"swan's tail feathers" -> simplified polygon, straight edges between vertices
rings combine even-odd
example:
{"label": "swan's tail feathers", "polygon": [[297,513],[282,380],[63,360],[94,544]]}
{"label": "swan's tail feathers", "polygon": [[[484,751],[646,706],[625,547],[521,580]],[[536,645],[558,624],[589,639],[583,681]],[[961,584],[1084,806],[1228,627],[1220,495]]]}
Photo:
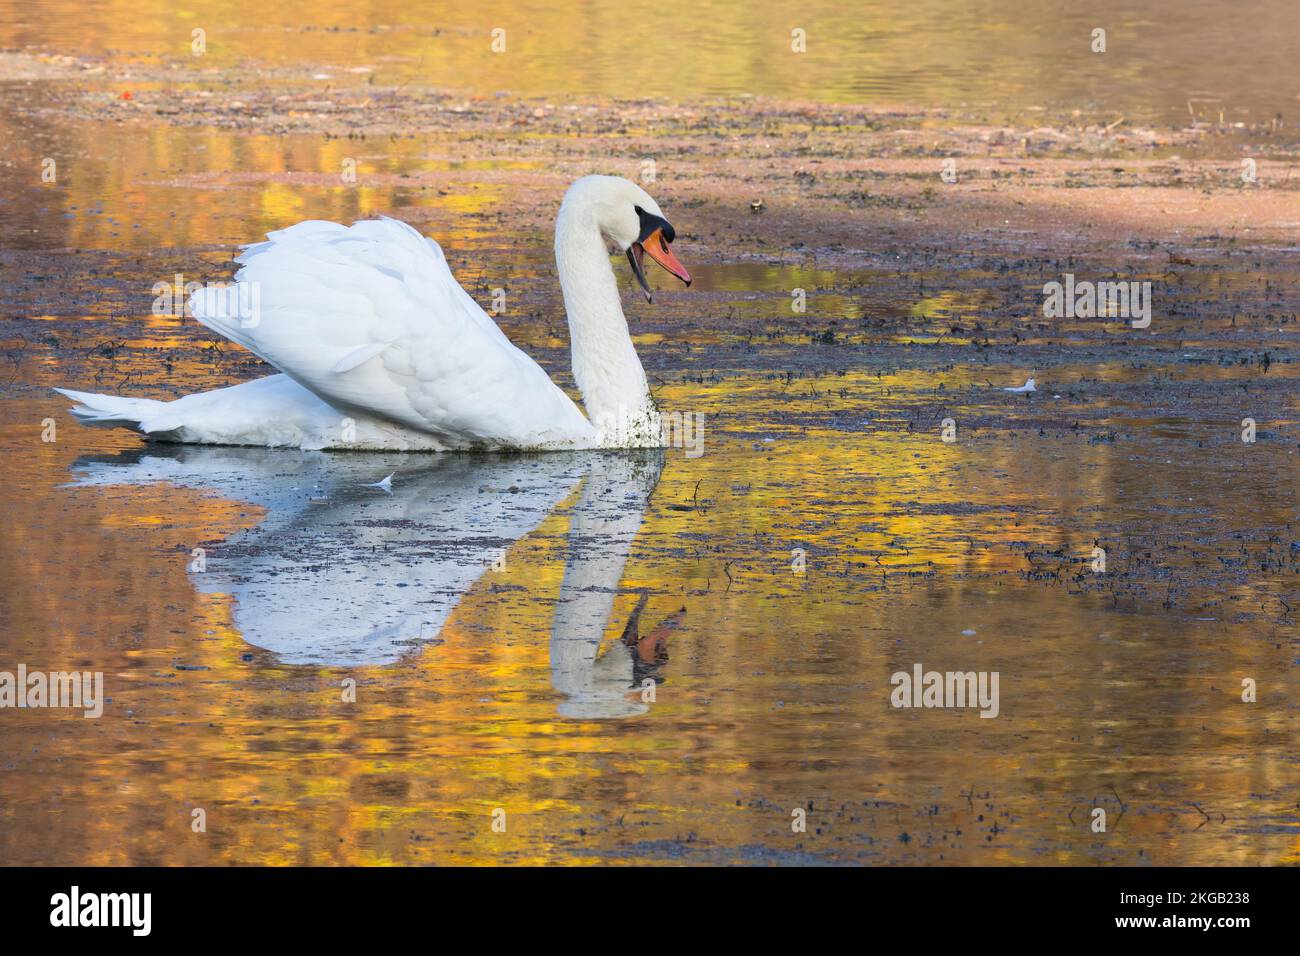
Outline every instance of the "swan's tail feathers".
{"label": "swan's tail feathers", "polygon": [[83,392],[56,387],[55,391],[78,403],[71,408],[71,412],[81,424],[98,427],[125,427],[158,437],[182,428],[182,423],[169,412],[167,407],[169,403],[150,399],[123,397]]}

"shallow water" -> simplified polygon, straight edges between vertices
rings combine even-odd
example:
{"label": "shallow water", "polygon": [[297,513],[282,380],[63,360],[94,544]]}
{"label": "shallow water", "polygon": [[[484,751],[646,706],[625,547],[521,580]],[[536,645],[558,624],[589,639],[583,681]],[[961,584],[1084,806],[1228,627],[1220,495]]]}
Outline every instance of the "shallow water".
{"label": "shallow water", "polygon": [[[865,231],[855,248],[822,248],[815,220],[789,249],[761,215],[744,221],[773,253],[734,255],[714,232],[681,239],[701,252],[689,292],[659,281],[653,309],[629,298],[632,327],[662,408],[701,417],[700,446],[633,455],[414,456],[175,448],[74,425],[51,385],[161,397],[242,381],[270,370],[176,315],[152,313],[155,282],[228,277],[231,248],[294,220],[396,213],[438,236],[468,290],[510,289],[503,328],[567,386],[567,344],[543,224],[557,196],[538,159],[466,158],[451,134],[372,143],[67,118],[54,109],[55,86],[0,84],[11,168],[31,172],[45,155],[64,157],[57,190],[24,173],[0,185],[4,336],[0,344],[0,669],[102,670],[109,703],[97,721],[59,710],[0,712],[0,858],[7,863],[1243,863],[1300,863],[1295,724],[1298,594],[1295,287],[1288,255],[1208,236],[1194,269],[1128,243],[1107,254],[957,246],[941,231],[923,248]],[[812,55],[775,67],[759,31],[788,36],[787,16],[726,5],[607,11],[597,41],[529,8],[522,35],[530,66],[507,69],[483,51],[493,6],[432,26],[379,3],[354,33],[343,5],[312,7],[313,30],[268,11],[223,14],[210,31],[213,62],[332,63],[353,83],[410,77],[561,98],[568,92],[687,96],[747,92],[837,100],[1184,111],[1189,89],[1257,118],[1294,94],[1265,66],[1291,53],[1290,7],[1268,3],[1238,20],[1258,40],[1250,55],[1203,56],[1224,3],[1181,4],[1178,23],[1113,10],[1116,75],[1091,73],[1045,42],[1045,6],[913,4],[888,15],[806,7]],[[97,15],[59,3],[0,11],[0,42],[151,63],[188,38],[195,15]],[[1144,337],[1114,322],[1042,321],[1040,287],[1066,270],[1159,282],[1160,317]],[[999,711],[891,708],[891,675],[923,668],[1000,674]],[[352,155],[371,170],[359,188],[340,188],[335,170]],[[682,203],[677,224],[710,223],[711,206]],[[1063,14],[1085,50],[1089,17]],[[1258,442],[1240,441],[1243,416],[1259,420]],[[791,313],[791,289],[808,291],[808,313]],[[1242,679],[1257,682],[1258,703],[1241,702]],[[1035,373],[1038,392],[1008,393]]]}
{"label": "shallow water", "polygon": [[[102,668],[110,701],[101,720],[31,711],[5,714],[4,857],[11,862],[574,862],[635,858],[711,861],[1294,863],[1294,629],[1279,601],[1295,574],[1294,487],[1272,479],[1294,467],[1294,450],[1262,442],[1245,458],[1209,421],[1143,422],[1116,415],[1123,436],[1107,443],[1060,431],[1045,440],[1023,427],[993,429],[954,444],[884,423],[777,425],[773,413],[797,411],[775,383],[752,381],[744,413],[735,413],[735,389],[674,388],[671,400],[705,412],[705,454],[462,457],[455,459],[138,446],[134,438],[61,427],[57,444],[39,443],[39,420],[60,402],[5,401],[4,655],[32,667]],[[890,675],[914,665],[1001,673],[1000,714],[890,708]],[[1109,834],[1088,831],[1093,805],[1112,814]],[[1108,547],[1108,573],[1089,570],[1094,541]],[[1239,702],[1245,675],[1272,705]],[[790,812],[807,809],[808,833],[791,834]],[[189,832],[192,809],[207,811],[208,833]],[[507,834],[490,830],[496,808],[507,811]],[[392,493],[364,486],[394,472]],[[188,571],[196,546],[207,556],[203,572]]]}
{"label": "shallow water", "polygon": [[[1265,120],[1295,112],[1294,65],[1300,57],[1299,15],[1290,0],[1191,0],[1149,6],[1109,0],[1080,5],[1041,0],[1006,2],[935,0],[863,5],[821,0],[790,9],[780,4],[737,4],[721,0],[668,1],[638,12],[611,0],[595,3],[502,2],[409,4],[385,0],[364,6],[325,0],[308,8],[193,4],[181,10],[162,0],[100,5],[91,10],[72,0],[9,4],[0,13],[0,44],[11,49],[46,49],[150,64],[190,58],[193,29],[206,30],[206,61],[211,69],[232,68],[251,58],[277,66],[316,63],[329,83],[420,83],[554,98],[574,93],[637,98],[759,95],[872,105],[989,109],[1009,115],[1040,109],[1072,109],[1166,122],[1193,114],[1214,119],[1221,109],[1231,121]],[[1106,52],[1092,52],[1095,29],[1106,30]],[[792,52],[795,29],[804,31],[805,53]],[[494,29],[504,31],[504,52],[493,52]]]}

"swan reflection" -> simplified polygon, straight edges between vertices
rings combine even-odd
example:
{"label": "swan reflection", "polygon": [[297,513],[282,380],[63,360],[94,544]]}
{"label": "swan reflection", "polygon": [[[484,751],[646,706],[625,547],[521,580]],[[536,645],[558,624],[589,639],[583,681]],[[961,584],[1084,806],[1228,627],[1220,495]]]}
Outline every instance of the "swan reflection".
{"label": "swan reflection", "polygon": [[[647,710],[638,692],[663,660],[666,635],[678,622],[678,614],[643,636],[642,614],[647,595],[641,595],[620,640],[598,654],[626,563],[663,465],[663,451],[558,453],[534,455],[464,455],[340,454],[184,445],[161,452],[156,445],[147,451],[77,461],[75,486],[167,483],[257,505],[267,512],[258,524],[204,550],[200,567],[192,562],[189,577],[198,591],[230,595],[234,623],[246,642],[271,652],[285,664],[345,667],[380,666],[394,663],[421,644],[436,640],[461,598],[517,543],[571,497],[564,575],[550,634],[551,683],[565,698],[559,713],[582,718],[630,716]],[[373,484],[391,473],[391,490]]]}

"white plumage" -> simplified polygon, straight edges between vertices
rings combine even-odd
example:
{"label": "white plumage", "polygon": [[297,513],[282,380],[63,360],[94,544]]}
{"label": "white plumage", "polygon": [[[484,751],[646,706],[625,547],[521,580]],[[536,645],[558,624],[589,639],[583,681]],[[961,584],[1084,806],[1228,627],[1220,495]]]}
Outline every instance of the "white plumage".
{"label": "white plumage", "polygon": [[438,244],[405,224],[388,218],[345,225],[307,220],[244,248],[235,280],[242,308],[231,307],[235,297],[216,287],[198,291],[190,299],[191,312],[204,325],[250,350],[284,374],[166,402],[57,390],[79,403],[72,411],[86,425],[133,427],[157,440],[191,443],[389,450],[558,449],[659,446],[661,426],[629,334],[602,236],[661,258],[652,249],[641,250],[646,213],[662,222],[657,205],[641,188],[622,178],[593,176],[577,181],[566,196],[557,225],[556,256],[571,327],[574,369],[591,421],[534,361],[517,348],[456,281]]}

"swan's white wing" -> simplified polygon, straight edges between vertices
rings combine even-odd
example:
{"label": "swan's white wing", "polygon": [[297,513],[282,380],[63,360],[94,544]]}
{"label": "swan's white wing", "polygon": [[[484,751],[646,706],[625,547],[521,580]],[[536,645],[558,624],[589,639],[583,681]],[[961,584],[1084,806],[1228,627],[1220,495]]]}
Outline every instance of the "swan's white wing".
{"label": "swan's white wing", "polygon": [[379,417],[433,434],[449,447],[570,447],[590,444],[595,432],[576,406],[533,360],[516,348],[455,280],[438,245],[404,223],[388,218],[348,226],[312,220],[269,234],[266,242],[250,245],[237,260],[242,265],[230,294],[211,288],[196,292],[190,301],[194,316],[205,325],[249,349],[336,407]]}

